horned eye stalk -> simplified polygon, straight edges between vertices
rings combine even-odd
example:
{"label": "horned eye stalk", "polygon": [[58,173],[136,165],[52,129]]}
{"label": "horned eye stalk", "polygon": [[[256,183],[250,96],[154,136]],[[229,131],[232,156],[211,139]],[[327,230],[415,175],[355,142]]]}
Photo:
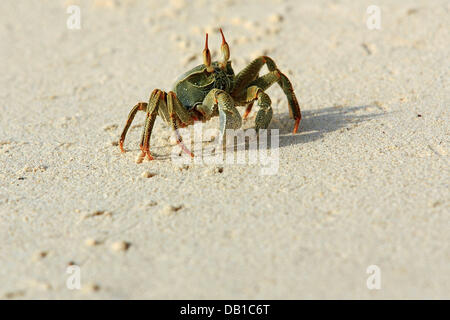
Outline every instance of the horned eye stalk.
{"label": "horned eye stalk", "polygon": [[213,72],[214,69],[213,68],[211,64],[211,55],[210,51],[208,47],[208,33],[206,33],[205,47],[203,51],[203,61],[204,65],[208,68],[206,70],[209,72]]}
{"label": "horned eye stalk", "polygon": [[220,27],[220,31],[222,38],[222,43],[221,47],[222,57],[222,61],[220,64],[222,69],[225,69],[228,61],[230,57],[230,52],[228,44],[225,39],[222,29]]}
{"label": "horned eye stalk", "polygon": [[[222,38],[221,51],[222,55],[222,59],[220,63],[219,62],[220,68],[225,69],[227,65],[227,61],[229,60],[230,56],[230,52],[228,44],[225,39],[222,29],[220,27],[220,31]],[[207,72],[212,72],[215,70],[214,69],[211,64],[211,55],[210,51],[208,47],[208,33],[206,33],[205,47],[203,51],[203,62],[206,67]]]}

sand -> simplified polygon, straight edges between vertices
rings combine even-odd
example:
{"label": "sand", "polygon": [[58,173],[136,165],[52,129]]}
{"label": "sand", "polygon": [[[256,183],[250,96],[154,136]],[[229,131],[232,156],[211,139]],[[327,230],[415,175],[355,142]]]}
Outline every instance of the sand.
{"label": "sand", "polygon": [[[450,7],[447,1],[376,1],[381,10],[381,29],[370,30],[366,24],[368,3],[361,1],[124,1],[10,1],[0,1],[0,69],[0,299],[17,299],[244,298],[273,299],[332,298],[393,299],[406,298],[450,298],[449,203],[449,107]],[[144,116],[139,113],[126,140],[127,153],[121,154],[116,143],[131,107],[138,101],[146,101],[154,87],[169,91],[176,76],[200,63],[205,31],[210,32],[210,47],[216,59],[220,43],[219,27],[224,28],[236,72],[260,54],[270,55],[292,82],[304,115],[299,133],[293,136],[286,99],[276,85],[268,90],[275,113],[270,128],[280,130],[278,171],[272,175],[261,175],[261,165],[179,165],[170,160],[172,145],[169,128],[157,119],[151,142],[156,161],[135,164]],[[81,11],[81,29],[67,29],[68,6],[77,4]],[[381,272],[379,289],[368,289],[366,268],[375,264]],[[79,265],[81,289],[68,289],[69,275]],[[252,128],[255,116],[253,111],[244,127]],[[207,128],[218,128],[218,120],[207,122]]]}

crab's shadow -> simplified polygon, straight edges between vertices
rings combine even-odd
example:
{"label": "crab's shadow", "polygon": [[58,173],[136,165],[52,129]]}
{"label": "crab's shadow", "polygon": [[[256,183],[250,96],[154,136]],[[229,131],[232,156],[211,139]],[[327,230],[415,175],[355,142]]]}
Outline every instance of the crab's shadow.
{"label": "crab's shadow", "polygon": [[[377,118],[386,114],[385,111],[374,105],[367,104],[358,106],[336,106],[313,110],[302,111],[302,119],[298,134],[292,134],[292,130],[295,122],[290,118],[288,113],[274,114],[271,124],[267,133],[268,140],[272,140],[273,129],[277,129],[279,138],[278,148],[283,148],[288,146],[312,142],[318,140],[323,139],[326,134],[340,130],[350,130],[358,126],[363,122]],[[255,114],[248,119],[245,131],[254,128],[254,120]],[[245,150],[249,150],[249,141],[245,140],[244,145],[235,145],[235,150],[241,148]],[[166,160],[170,159],[170,155],[158,154],[157,158],[161,160]],[[158,146],[153,149],[163,149],[166,147]],[[208,141],[202,141],[203,144],[208,144]]]}
{"label": "crab's shadow", "polygon": [[292,134],[292,130],[294,122],[287,113],[283,114],[275,115],[270,127],[270,129],[279,129],[279,148],[291,145],[306,143],[321,139],[328,133],[344,129],[349,130],[359,125],[360,123],[374,119],[386,114],[385,112],[372,105],[361,105],[359,106],[350,106],[328,107],[322,109],[302,111],[302,119],[298,134]]}

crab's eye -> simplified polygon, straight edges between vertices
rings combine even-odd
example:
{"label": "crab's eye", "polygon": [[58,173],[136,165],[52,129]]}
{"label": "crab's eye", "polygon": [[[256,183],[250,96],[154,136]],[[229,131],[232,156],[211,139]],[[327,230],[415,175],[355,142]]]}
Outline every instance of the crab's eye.
{"label": "crab's eye", "polygon": [[212,66],[211,65],[211,56],[210,51],[208,47],[208,34],[206,33],[205,47],[203,51],[203,61],[204,65],[208,68],[206,69],[208,72],[212,72],[214,70]]}

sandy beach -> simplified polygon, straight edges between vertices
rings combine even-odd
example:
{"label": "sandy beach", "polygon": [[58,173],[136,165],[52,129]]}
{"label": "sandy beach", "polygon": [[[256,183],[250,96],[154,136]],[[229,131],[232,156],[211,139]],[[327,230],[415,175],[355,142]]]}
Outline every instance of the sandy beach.
{"label": "sandy beach", "polygon": [[[446,0],[310,1],[181,1],[100,0],[84,1],[8,1],[0,1],[0,165],[0,299],[450,299],[449,167],[450,73],[450,4]],[[297,134],[291,134],[295,122],[289,118],[287,98],[276,84],[267,90],[274,112],[269,129],[279,129],[276,172],[263,176],[260,164],[209,164],[202,162],[181,165],[170,158],[175,147],[170,128],[158,117],[152,134],[151,147],[155,160],[136,163],[145,114],[138,113],[125,142],[126,153],[121,153],[117,142],[131,108],[139,101],[147,102],[154,88],[170,91],[177,76],[201,63],[206,31],[209,35],[209,44],[214,60],[220,59],[220,26],[229,44],[233,69],[238,72],[259,55],[270,56],[291,81],[304,115]],[[377,270],[378,288],[368,286],[369,270]],[[242,127],[253,129],[257,110],[256,106]],[[215,118],[205,123],[205,128],[219,128],[219,119]],[[379,17],[366,11],[371,4],[379,8]],[[70,287],[77,273],[80,286]],[[206,137],[201,143],[206,146],[214,143]]]}

